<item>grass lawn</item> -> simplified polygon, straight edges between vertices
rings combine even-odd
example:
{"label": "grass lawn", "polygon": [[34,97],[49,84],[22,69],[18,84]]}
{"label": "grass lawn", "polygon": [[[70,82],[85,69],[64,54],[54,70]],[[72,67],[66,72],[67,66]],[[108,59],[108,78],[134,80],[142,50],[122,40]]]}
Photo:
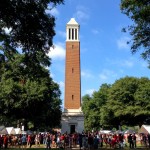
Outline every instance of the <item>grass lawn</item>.
{"label": "grass lawn", "polygon": [[[27,148],[25,149],[36,150],[46,150],[46,148]],[[119,150],[119,149],[105,148],[99,148],[99,150]],[[145,148],[139,147],[135,149],[137,150],[149,150],[149,148]],[[130,149],[129,147],[122,149],[125,150],[136,150],[134,149]],[[9,148],[7,149],[19,150],[19,148]],[[64,149],[67,150],[80,150],[78,149]],[[55,150],[63,150],[61,149],[56,149],[55,147]],[[26,150],[24,149],[20,148],[20,150]]]}
{"label": "grass lawn", "polygon": [[[119,150],[119,148],[114,149],[112,148],[106,147],[108,148],[102,147],[104,148],[99,148],[99,150]],[[46,150],[46,148],[25,148],[28,150],[28,149],[31,150]],[[149,150],[148,149],[150,150],[150,148],[138,147],[137,146],[136,150]],[[79,150],[79,148],[71,148],[73,149],[66,148],[65,150]],[[132,149],[128,148],[130,147],[126,147],[121,150],[132,150]],[[15,150],[19,150],[19,148],[7,148],[11,150],[11,149]],[[52,148],[50,149],[57,150],[63,150],[65,149],[61,149],[57,148],[58,149],[54,148]],[[26,150],[21,148],[20,148],[20,150]],[[136,149],[133,149],[133,150],[134,150]]]}

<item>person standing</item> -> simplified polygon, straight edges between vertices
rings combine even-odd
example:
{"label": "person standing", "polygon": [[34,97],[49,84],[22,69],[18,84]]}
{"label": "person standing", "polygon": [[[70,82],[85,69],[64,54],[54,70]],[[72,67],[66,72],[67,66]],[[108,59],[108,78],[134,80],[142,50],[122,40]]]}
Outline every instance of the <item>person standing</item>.
{"label": "person standing", "polygon": [[90,134],[89,133],[88,140],[88,150],[92,150],[93,148],[93,144],[94,140],[93,142],[93,136]]}
{"label": "person standing", "polygon": [[82,146],[82,134],[79,134],[79,138],[78,138],[80,150],[81,150]]}
{"label": "person standing", "polygon": [[133,148],[136,148],[136,137],[135,132],[132,136],[133,144]]}
{"label": "person standing", "polygon": [[149,149],[150,147],[150,134],[149,132],[147,136],[148,141]]}
{"label": "person standing", "polygon": [[48,135],[46,141],[46,149],[51,149],[51,145],[50,147],[51,143],[51,140],[50,135]]}
{"label": "person standing", "polygon": [[132,134],[129,134],[128,137],[128,141],[130,149],[131,148],[133,148],[133,143]]}
{"label": "person standing", "polygon": [[3,139],[1,135],[0,136],[0,150],[2,148],[3,144]]}
{"label": "person standing", "polygon": [[18,146],[20,150],[21,148],[22,142],[21,137],[23,136],[19,135],[18,138]]}
{"label": "person standing", "polygon": [[30,144],[31,140],[31,135],[27,135],[27,148]]}
{"label": "person standing", "polygon": [[147,147],[147,135],[145,134],[143,134],[143,142],[145,147]]}
{"label": "person standing", "polygon": [[7,149],[8,145],[8,137],[9,136],[5,135],[3,140],[4,148]]}
{"label": "person standing", "polygon": [[24,135],[21,137],[22,145],[22,150],[25,149],[26,149],[27,141],[26,135]]}
{"label": "person standing", "polygon": [[31,148],[34,142],[34,136],[32,135],[30,136],[29,147]]}
{"label": "person standing", "polygon": [[99,142],[99,140],[95,134],[93,144],[95,150],[99,149],[98,148]]}
{"label": "person standing", "polygon": [[35,143],[36,147],[40,146],[40,138],[39,134],[36,134],[35,139]]}
{"label": "person standing", "polygon": [[61,135],[57,134],[56,147],[56,148],[60,148],[60,136]]}

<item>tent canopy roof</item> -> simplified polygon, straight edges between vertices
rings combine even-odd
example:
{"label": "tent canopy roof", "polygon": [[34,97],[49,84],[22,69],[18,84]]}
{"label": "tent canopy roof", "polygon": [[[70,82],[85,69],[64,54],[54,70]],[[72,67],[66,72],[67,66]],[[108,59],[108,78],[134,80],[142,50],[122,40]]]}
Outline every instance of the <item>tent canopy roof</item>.
{"label": "tent canopy roof", "polygon": [[139,133],[146,133],[146,134],[150,133],[150,125],[142,125],[140,129],[139,128]]}
{"label": "tent canopy roof", "polygon": [[6,130],[5,126],[0,126],[0,134],[8,134],[7,130]]}
{"label": "tent canopy roof", "polygon": [[14,131],[14,127],[6,127],[6,129],[9,135],[10,134],[16,134],[15,129]]}

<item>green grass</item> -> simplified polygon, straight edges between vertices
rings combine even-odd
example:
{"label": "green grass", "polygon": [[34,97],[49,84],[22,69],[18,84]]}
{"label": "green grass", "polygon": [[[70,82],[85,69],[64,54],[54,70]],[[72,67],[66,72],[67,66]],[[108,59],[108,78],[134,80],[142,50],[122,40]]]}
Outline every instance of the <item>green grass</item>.
{"label": "green grass", "polygon": [[[47,148],[27,148],[27,150],[29,149],[30,150],[44,150]],[[119,150],[119,149],[105,148],[99,148],[99,150]],[[139,147],[137,148],[136,149],[137,150],[149,150],[149,148],[144,148],[140,147],[142,148]],[[19,150],[19,148],[9,148],[7,149]],[[129,147],[125,148],[122,150],[129,150]],[[57,150],[63,150],[61,149],[54,149]],[[72,149],[75,150],[80,150],[78,149]],[[25,150],[21,148],[20,150]],[[68,150],[70,149],[66,149],[64,150]],[[131,149],[131,150],[135,150],[135,149]]]}
{"label": "green grass", "polygon": [[[99,148],[99,150],[119,150],[119,148],[115,148],[115,149],[109,148],[109,147],[102,147],[102,148]],[[26,148],[27,150],[29,149],[29,150],[46,150],[46,148]],[[150,148],[144,148],[144,147],[137,147],[136,150],[147,150],[150,149]],[[130,149],[129,147],[126,147],[123,149],[122,150],[132,150],[132,149]],[[11,147],[7,149],[19,150],[19,148],[12,148]],[[59,148],[56,149],[56,148],[52,148],[53,150],[60,150]],[[79,150],[78,148],[75,149],[74,148],[72,150]],[[70,150],[69,148],[66,149],[65,150]],[[22,150],[22,148],[20,148],[20,150]],[[61,150],[63,150],[61,149]],[[134,149],[133,150],[134,150]]]}

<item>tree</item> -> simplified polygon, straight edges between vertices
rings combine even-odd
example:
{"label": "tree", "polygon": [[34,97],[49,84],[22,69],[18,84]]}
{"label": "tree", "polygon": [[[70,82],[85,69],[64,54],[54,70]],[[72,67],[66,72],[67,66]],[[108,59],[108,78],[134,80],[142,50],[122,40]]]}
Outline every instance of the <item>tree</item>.
{"label": "tree", "polygon": [[131,49],[132,53],[136,53],[139,49],[142,49],[143,51],[141,54],[141,55],[144,59],[148,61],[150,68],[150,1],[148,0],[121,0],[121,11],[126,15],[133,21],[133,25],[129,25],[124,31],[127,29],[132,37],[132,40],[130,41],[132,44]]}
{"label": "tree", "polygon": [[82,99],[82,110],[84,114],[84,126],[85,130],[90,130],[91,129],[89,123],[87,122],[91,121],[87,118],[89,118],[89,107],[91,99],[90,95],[86,94],[88,95],[83,96]]}
{"label": "tree", "polygon": [[83,104],[82,108],[85,118],[85,128],[88,129],[98,129],[101,127],[110,129],[114,128],[118,129],[120,125],[133,126],[137,126],[137,125],[141,126],[143,124],[149,124],[150,122],[150,111],[149,113],[150,107],[150,80],[147,78],[142,78],[130,77],[126,76],[128,77],[121,78],[117,80],[111,85],[103,84],[100,88],[99,90],[94,92],[91,97],[87,95],[86,94],[83,98]]}
{"label": "tree", "polygon": [[135,96],[137,108],[140,111],[136,111],[135,117],[139,123],[137,123],[141,126],[143,124],[150,124],[150,118],[149,116],[150,114],[148,110],[150,110],[150,80],[147,78],[141,78],[139,82],[140,82],[139,85],[138,89],[135,94]]}
{"label": "tree", "polygon": [[[114,123],[114,119],[116,124],[113,125],[119,125],[121,124],[134,126],[135,125],[139,125],[139,126],[144,123],[147,123],[149,118],[150,112],[149,113],[150,101],[149,96],[150,86],[149,88],[150,80],[147,78],[140,78],[130,77],[126,77],[118,80],[113,84],[110,90],[109,97],[106,107],[112,115],[113,116],[110,120],[111,121],[113,117],[113,121],[112,123]],[[108,119],[111,116],[107,116]]]}
{"label": "tree", "polygon": [[[35,128],[38,128],[42,126],[52,127],[60,124],[61,110],[61,105],[59,85],[55,83],[50,76],[49,72],[44,68],[50,65],[50,59],[47,55],[50,49],[53,45],[53,37],[55,34],[54,28],[55,26],[55,17],[46,11],[53,8],[58,4],[63,4],[63,0],[39,0],[31,1],[27,0],[23,1],[13,0],[14,1],[6,0],[2,0],[0,7],[0,74],[0,122],[4,122],[9,124],[9,126],[13,119],[16,123],[17,120],[24,120],[27,122],[32,122]],[[57,120],[53,119],[57,116]],[[51,118],[53,121],[52,123]]]}
{"label": "tree", "polygon": [[108,97],[108,93],[110,86],[111,85],[106,84],[102,84],[98,92],[95,91],[92,96],[91,98],[89,95],[86,95],[82,98],[83,102],[82,108],[85,118],[85,129],[87,130],[94,129],[92,128],[97,129],[101,129],[99,128],[103,126],[103,125],[101,121],[101,119],[100,112],[103,105],[105,105],[106,102]]}
{"label": "tree", "polygon": [[[40,63],[44,64],[45,65],[50,65],[50,63],[47,59],[49,58],[45,55],[49,52],[51,46],[53,45],[53,41],[52,40],[55,33],[54,29],[55,25],[55,17],[50,14],[46,14],[46,10],[50,10],[58,4],[64,3],[63,2],[63,0],[32,0],[34,1],[26,0],[19,0],[21,1],[15,0],[12,1],[8,0],[3,0],[1,1],[0,10],[0,40],[1,44],[5,46],[5,49],[10,46],[14,48],[14,49],[18,48],[22,48],[22,53],[25,53],[26,58],[27,62],[30,60],[30,62],[26,64]],[[5,32],[8,31],[9,29],[9,32]],[[31,62],[32,59],[32,63]]]}
{"label": "tree", "polygon": [[[14,120],[16,124],[17,120],[25,120],[26,123],[30,122],[34,125],[34,129],[45,127],[47,127],[45,128],[57,126],[60,124],[61,112],[61,103],[59,86],[55,83],[52,80],[48,71],[44,68],[40,66],[38,68],[39,72],[36,72],[36,76],[35,76],[31,74],[29,75],[23,62],[23,61],[25,57],[24,56],[19,54],[15,54],[14,59],[10,60],[7,60],[7,63],[4,63],[7,65],[8,69],[6,67],[4,72],[1,77],[0,88],[0,108],[1,120],[0,122],[10,125],[13,119]],[[50,121],[54,119],[53,123]],[[58,117],[55,120],[54,117]]]}

